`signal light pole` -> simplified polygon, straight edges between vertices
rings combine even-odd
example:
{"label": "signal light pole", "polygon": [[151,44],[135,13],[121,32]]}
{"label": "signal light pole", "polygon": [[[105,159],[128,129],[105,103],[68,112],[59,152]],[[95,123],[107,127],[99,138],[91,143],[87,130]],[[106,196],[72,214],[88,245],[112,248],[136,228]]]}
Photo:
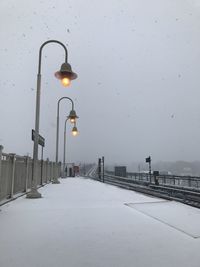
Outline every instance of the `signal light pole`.
{"label": "signal light pole", "polygon": [[151,156],[150,156],[146,158],[146,163],[149,163],[149,170],[150,184],[151,182]]}

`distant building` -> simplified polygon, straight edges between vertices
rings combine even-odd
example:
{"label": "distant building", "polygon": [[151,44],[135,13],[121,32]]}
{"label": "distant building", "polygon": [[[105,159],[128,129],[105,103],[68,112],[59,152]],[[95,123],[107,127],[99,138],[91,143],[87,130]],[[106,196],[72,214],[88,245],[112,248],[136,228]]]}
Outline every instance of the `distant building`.
{"label": "distant building", "polygon": [[79,166],[75,165],[74,164],[73,170],[74,168],[74,175],[77,176],[79,175],[80,171],[80,170]]}
{"label": "distant building", "polygon": [[76,164],[72,163],[67,163],[65,169],[65,175],[68,177],[74,177],[75,176],[74,171],[74,165]]}

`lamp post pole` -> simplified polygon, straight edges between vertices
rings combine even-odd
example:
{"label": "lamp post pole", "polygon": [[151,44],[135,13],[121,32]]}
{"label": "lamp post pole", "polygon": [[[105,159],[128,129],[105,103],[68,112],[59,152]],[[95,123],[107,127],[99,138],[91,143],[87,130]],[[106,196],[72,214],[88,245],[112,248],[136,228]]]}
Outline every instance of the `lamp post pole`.
{"label": "lamp post pole", "polygon": [[60,104],[61,100],[66,99],[70,101],[72,105],[72,110],[74,110],[74,103],[72,99],[68,97],[63,97],[59,99],[57,105],[57,123],[56,130],[57,128],[56,133],[56,162],[58,162],[58,157],[59,141],[59,120]]}
{"label": "lamp post pole", "polygon": [[67,122],[69,119],[68,117],[65,121],[64,130],[64,145],[63,160],[63,176],[65,174],[65,170],[66,158],[66,126]]}
{"label": "lamp post pole", "polygon": [[[58,100],[57,109],[57,123],[56,130],[57,128],[56,133],[56,163],[58,163],[58,159],[59,143],[59,118],[60,108],[60,104],[61,100],[62,100],[66,99],[70,101],[72,105],[72,110],[70,112],[68,118],[72,121],[70,122],[75,122],[76,118],[78,118],[74,109],[74,103],[72,99],[68,97],[63,97]],[[60,183],[58,179],[56,178],[54,178],[53,183],[56,184]]]}
{"label": "lamp post pole", "polygon": [[44,46],[50,43],[56,43],[60,45],[64,48],[65,54],[65,63],[67,63],[68,58],[68,54],[66,46],[62,43],[56,40],[51,40],[44,42],[41,46],[39,52],[39,62],[38,66],[37,83],[36,105],[35,122],[35,134],[33,150],[33,167],[32,180],[31,191],[27,194],[27,198],[41,198],[41,194],[37,191],[37,186],[38,180],[37,182],[38,170],[38,147],[39,133],[39,129],[40,109],[40,104],[41,84],[41,67],[42,55],[42,51]]}

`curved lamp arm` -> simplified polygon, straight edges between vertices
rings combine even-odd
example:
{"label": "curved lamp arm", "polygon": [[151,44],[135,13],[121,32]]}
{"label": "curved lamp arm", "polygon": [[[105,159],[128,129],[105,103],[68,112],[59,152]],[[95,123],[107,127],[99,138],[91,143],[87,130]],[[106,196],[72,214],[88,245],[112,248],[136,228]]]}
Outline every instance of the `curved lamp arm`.
{"label": "curved lamp arm", "polygon": [[57,117],[59,117],[60,103],[63,99],[67,99],[71,102],[72,106],[72,110],[74,110],[74,103],[72,99],[68,97],[63,97],[58,100],[57,109]]}
{"label": "curved lamp arm", "polygon": [[49,40],[45,42],[41,45],[41,46],[39,50],[39,57],[38,72],[39,76],[41,73],[41,64],[42,54],[42,50],[44,46],[50,43],[56,43],[60,45],[64,48],[65,52],[65,63],[67,63],[68,59],[68,52],[66,47],[62,42],[55,40]]}

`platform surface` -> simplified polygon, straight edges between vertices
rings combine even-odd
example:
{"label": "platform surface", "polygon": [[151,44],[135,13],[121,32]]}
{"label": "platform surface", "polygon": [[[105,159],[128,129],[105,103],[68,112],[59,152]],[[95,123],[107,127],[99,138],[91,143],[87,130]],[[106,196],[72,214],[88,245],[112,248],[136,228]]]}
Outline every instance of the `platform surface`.
{"label": "platform surface", "polygon": [[80,178],[74,178],[60,179],[61,184],[50,184],[40,189],[43,199],[28,199],[22,197],[1,207],[0,216],[0,267],[127,267],[200,267],[200,209],[195,208],[178,203],[155,198],[88,179]]}

